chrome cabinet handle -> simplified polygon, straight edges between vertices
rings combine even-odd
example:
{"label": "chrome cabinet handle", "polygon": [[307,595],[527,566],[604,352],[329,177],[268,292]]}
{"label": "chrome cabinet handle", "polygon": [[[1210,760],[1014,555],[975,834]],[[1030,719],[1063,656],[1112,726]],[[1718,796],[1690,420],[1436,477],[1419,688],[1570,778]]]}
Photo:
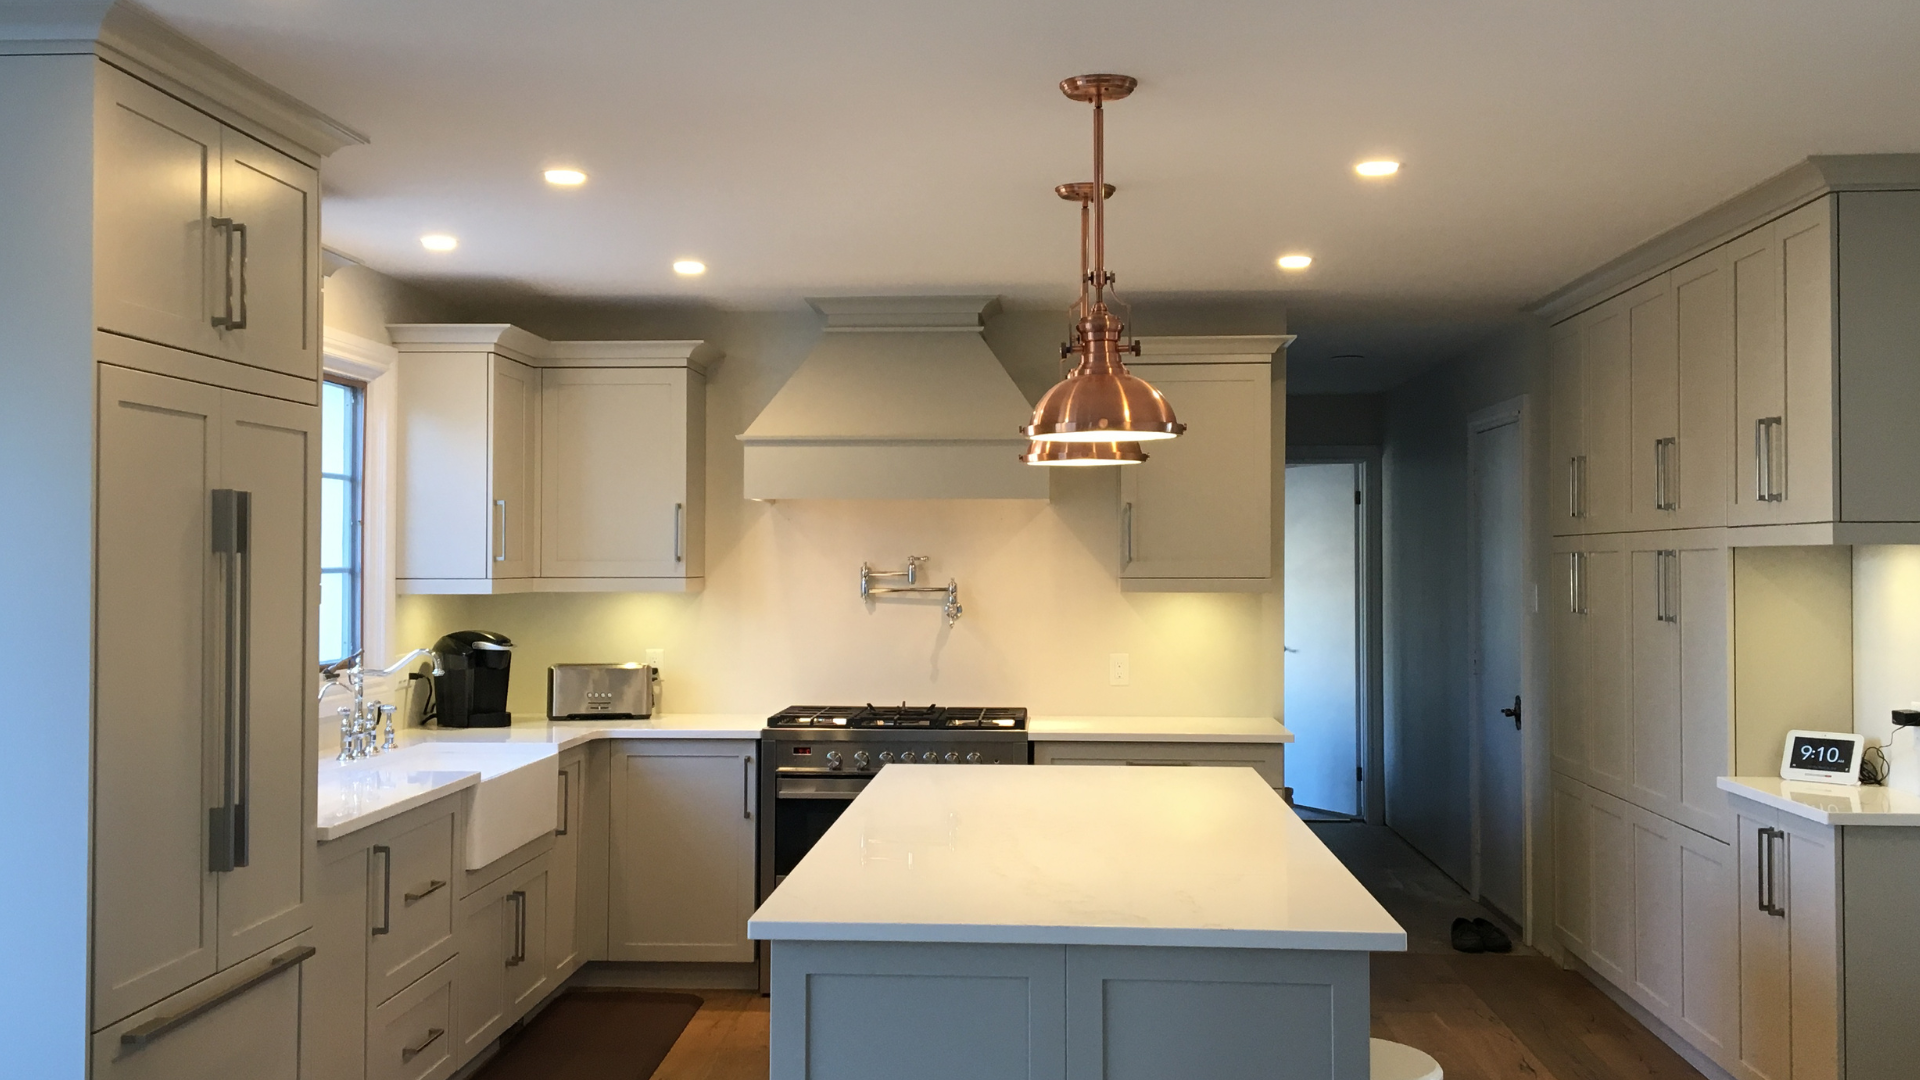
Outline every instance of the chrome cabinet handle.
{"label": "chrome cabinet handle", "polygon": [[561,782],[560,806],[561,814],[561,824],[554,835],[563,836],[568,835],[570,827],[570,772],[563,770],[558,774]]}
{"label": "chrome cabinet handle", "polygon": [[497,498],[494,502],[496,518],[496,527],[493,559],[497,562],[504,562],[507,557],[507,500]]}
{"label": "chrome cabinet handle", "polygon": [[[229,262],[231,267],[231,240],[237,235],[239,242],[239,256],[238,273],[230,286],[228,318],[225,328],[233,330],[242,330],[248,327],[248,254],[249,250],[247,226],[243,223],[233,222],[228,229],[229,243]],[[237,293],[237,317],[234,300]]]}
{"label": "chrome cabinet handle", "polygon": [[1586,455],[1576,455],[1570,459],[1570,517],[1578,519],[1587,518],[1587,471],[1588,459]]}
{"label": "chrome cabinet handle", "polygon": [[169,1016],[157,1017],[121,1034],[120,1041],[124,1047],[143,1047],[283,972],[299,965],[318,953],[314,946],[298,946],[271,958],[267,968],[238,984]]}
{"label": "chrome cabinet handle", "polygon": [[674,558],[676,562],[684,562],[685,537],[684,526],[685,521],[684,504],[676,503],[674,507]]}
{"label": "chrome cabinet handle", "polygon": [[222,298],[219,311],[212,315],[211,323],[215,328],[232,329],[235,317],[233,260],[234,254],[234,233],[235,223],[232,218],[215,217],[209,219],[210,227],[224,234],[224,254],[221,280]]}
{"label": "chrome cabinet handle", "polygon": [[1122,568],[1129,566],[1134,559],[1133,503],[1125,502],[1122,509]]}
{"label": "chrome cabinet handle", "polygon": [[228,872],[248,865],[247,809],[250,786],[250,677],[250,492],[218,488],[211,492],[212,526],[212,551],[224,563],[222,599],[222,667],[220,677],[222,712],[222,804],[209,810],[209,869],[215,872]]}
{"label": "chrome cabinet handle", "polygon": [[1656,578],[1655,582],[1656,600],[1655,620],[1665,623],[1678,623],[1678,614],[1675,593],[1678,565],[1678,550],[1661,550],[1655,552]]}
{"label": "chrome cabinet handle", "polygon": [[751,796],[753,759],[750,754],[743,758],[743,819],[752,820]]}
{"label": "chrome cabinet handle", "polygon": [[1585,552],[1569,552],[1568,593],[1570,614],[1581,615],[1587,614],[1585,568],[1586,556]]}
{"label": "chrome cabinet handle", "polygon": [[1778,502],[1784,500],[1784,491],[1778,480],[1777,458],[1781,452],[1781,441],[1775,436],[1783,432],[1784,418],[1779,416],[1758,418],[1755,422],[1755,497],[1757,501]]}
{"label": "chrome cabinet handle", "polygon": [[1674,490],[1677,485],[1673,481],[1673,461],[1677,447],[1677,438],[1669,437],[1654,440],[1656,490],[1655,509],[1661,511],[1677,511],[1678,505]]}
{"label": "chrome cabinet handle", "polygon": [[448,882],[443,880],[430,879],[426,887],[416,892],[408,892],[403,895],[403,903],[409,906],[434,894],[447,886]]}
{"label": "chrome cabinet handle", "polygon": [[393,857],[391,848],[384,845],[376,845],[371,849],[373,854],[381,856],[383,861],[382,909],[381,925],[370,929],[370,936],[387,935],[391,930],[391,904]]}
{"label": "chrome cabinet handle", "polygon": [[446,1033],[442,1028],[430,1028],[419,1043],[403,1047],[400,1053],[403,1062],[409,1062],[423,1052]]}
{"label": "chrome cabinet handle", "polygon": [[508,899],[513,901],[515,906],[514,943],[513,952],[506,961],[508,967],[519,965],[526,960],[525,943],[526,893],[522,890],[516,890],[508,894]]}
{"label": "chrome cabinet handle", "polygon": [[1778,839],[1784,841],[1786,835],[1783,830],[1767,827],[1756,829],[1758,857],[1756,861],[1758,910],[1775,917],[1786,917],[1787,909],[1778,904],[1777,887],[1777,858],[1774,840]]}

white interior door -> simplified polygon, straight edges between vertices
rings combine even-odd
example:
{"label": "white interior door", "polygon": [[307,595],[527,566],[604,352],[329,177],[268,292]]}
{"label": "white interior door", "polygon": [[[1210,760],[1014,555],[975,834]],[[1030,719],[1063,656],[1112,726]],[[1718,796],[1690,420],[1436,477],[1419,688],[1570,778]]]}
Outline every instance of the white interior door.
{"label": "white interior door", "polygon": [[1287,643],[1284,666],[1284,721],[1297,738],[1287,749],[1287,777],[1297,805],[1359,817],[1362,737],[1359,691],[1358,614],[1359,589],[1360,465],[1349,463],[1287,465],[1286,482],[1284,615]]}
{"label": "white interior door", "polygon": [[1522,637],[1524,633],[1524,530],[1521,484],[1521,429],[1517,416],[1505,422],[1473,430],[1470,436],[1471,483],[1476,542],[1477,588],[1474,642],[1476,879],[1480,896],[1495,907],[1516,919],[1524,912],[1524,821],[1522,730],[1526,715],[1522,694]]}

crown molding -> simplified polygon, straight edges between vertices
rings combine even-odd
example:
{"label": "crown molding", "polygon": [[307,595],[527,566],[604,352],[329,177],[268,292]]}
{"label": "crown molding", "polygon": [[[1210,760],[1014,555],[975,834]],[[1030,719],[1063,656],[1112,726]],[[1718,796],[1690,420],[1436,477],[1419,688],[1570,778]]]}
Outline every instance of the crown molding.
{"label": "crown molding", "polygon": [[686,367],[702,374],[725,355],[716,346],[701,340],[625,341],[550,341],[511,324],[475,324],[392,324],[387,328],[399,352],[497,353],[533,367],[572,368],[595,367]]}
{"label": "crown molding", "polygon": [[388,373],[398,361],[401,352],[391,345],[326,326],[323,337],[323,370],[330,374],[340,375],[366,382],[370,382]]}

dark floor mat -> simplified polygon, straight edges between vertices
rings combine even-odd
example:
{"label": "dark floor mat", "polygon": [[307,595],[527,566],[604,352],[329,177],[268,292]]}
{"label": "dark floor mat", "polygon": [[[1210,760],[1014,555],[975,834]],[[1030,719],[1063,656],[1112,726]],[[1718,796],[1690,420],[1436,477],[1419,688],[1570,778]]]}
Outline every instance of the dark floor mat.
{"label": "dark floor mat", "polygon": [[546,1008],[482,1069],[472,1080],[648,1080],[703,1003],[701,998],[688,994],[619,989],[582,988],[568,991]]}

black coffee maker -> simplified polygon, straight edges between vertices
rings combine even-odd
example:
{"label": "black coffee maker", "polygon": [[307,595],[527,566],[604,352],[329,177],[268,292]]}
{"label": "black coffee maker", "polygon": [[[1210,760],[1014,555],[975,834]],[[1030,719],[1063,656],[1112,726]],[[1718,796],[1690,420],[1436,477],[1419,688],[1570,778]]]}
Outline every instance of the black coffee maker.
{"label": "black coffee maker", "polygon": [[442,637],[434,646],[444,673],[433,676],[433,703],[428,718],[442,728],[505,727],[511,723],[507,700],[513,642],[504,635],[482,631],[460,631]]}

